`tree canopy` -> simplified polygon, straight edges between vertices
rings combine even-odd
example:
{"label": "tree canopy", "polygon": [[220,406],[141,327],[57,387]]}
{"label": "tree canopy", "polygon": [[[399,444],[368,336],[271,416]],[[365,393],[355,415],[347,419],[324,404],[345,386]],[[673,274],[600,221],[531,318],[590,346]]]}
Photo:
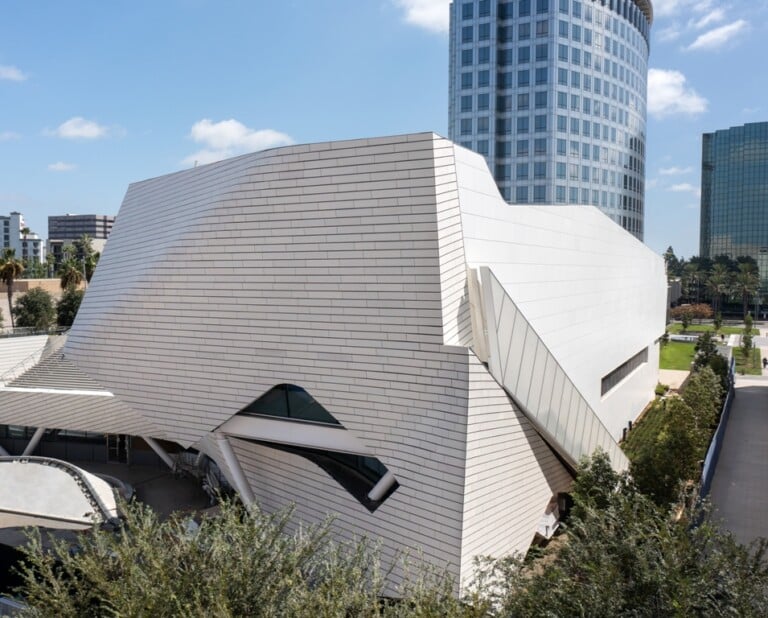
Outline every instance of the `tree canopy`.
{"label": "tree canopy", "polygon": [[[13,307],[13,291],[14,281],[21,276],[24,270],[24,265],[22,261],[16,258],[15,249],[6,247],[3,251],[0,261],[0,278],[7,287],[8,304],[10,309]],[[14,321],[14,313],[11,309],[11,326],[15,326]]]}
{"label": "tree canopy", "polygon": [[415,565],[399,590],[403,603],[382,603],[386,574],[382,569],[376,544],[364,539],[354,543],[339,544],[332,541],[329,532],[330,521],[291,532],[289,524],[290,510],[270,515],[256,509],[247,511],[236,503],[223,501],[216,517],[204,517],[197,527],[181,517],[161,522],[151,510],[136,504],[125,506],[125,525],[117,532],[98,528],[80,537],[76,552],[65,542],[56,543],[51,554],[42,549],[39,532],[32,532],[32,543],[25,549],[26,563],[21,569],[24,584],[20,590],[29,605],[29,615],[68,618],[112,616],[192,617],[289,616],[466,616],[482,616],[486,605],[464,606],[456,596],[453,579],[424,565]]}
{"label": "tree canopy", "polygon": [[[593,459],[584,461],[573,493],[582,499],[580,514],[570,520],[565,543],[541,563],[529,567],[514,559],[489,562],[486,571],[488,589],[497,591],[496,602],[499,616],[551,617],[560,616],[676,616],[680,617],[726,615],[758,617],[768,614],[768,574],[765,540],[748,547],[739,545],[729,534],[721,532],[710,518],[707,507],[688,501],[680,517],[656,505],[636,487],[626,474],[614,474],[608,482],[616,488],[614,492],[593,491],[588,485],[594,476],[582,472],[598,465],[602,470],[597,476],[605,484],[606,456],[598,453]],[[595,494],[600,501],[590,499]]]}
{"label": "tree canopy", "polygon": [[598,451],[592,458],[582,460],[573,489],[575,507],[560,542],[545,550],[543,559],[531,561],[518,556],[478,559],[476,577],[457,599],[455,582],[442,571],[418,561],[402,563],[403,583],[394,592],[400,601],[384,600],[386,573],[375,542],[333,543],[328,522],[298,530],[290,525],[291,511],[267,514],[257,509],[247,511],[234,502],[222,502],[218,516],[203,518],[197,527],[181,516],[162,522],[147,508],[136,504],[125,506],[125,524],[117,531],[98,528],[80,537],[75,551],[65,542],[56,543],[50,552],[43,549],[38,532],[33,532],[21,568],[23,583],[19,590],[29,605],[26,615],[68,617],[116,615],[125,616],[268,616],[461,617],[466,618],[582,616],[763,616],[768,614],[768,572],[765,540],[747,547],[739,545],[710,519],[707,507],[689,499],[679,514],[658,506],[641,492],[627,473],[615,473],[606,454]]}
{"label": "tree canopy", "polygon": [[25,327],[32,328],[36,330],[47,330],[55,322],[56,314],[52,296],[46,291],[40,288],[34,288],[17,299],[16,305],[13,307],[12,312],[16,319],[16,325],[20,327]]}
{"label": "tree canopy", "polygon": [[70,288],[64,292],[56,307],[57,322],[59,326],[66,327],[71,327],[78,311],[84,295],[84,291],[78,289]]}

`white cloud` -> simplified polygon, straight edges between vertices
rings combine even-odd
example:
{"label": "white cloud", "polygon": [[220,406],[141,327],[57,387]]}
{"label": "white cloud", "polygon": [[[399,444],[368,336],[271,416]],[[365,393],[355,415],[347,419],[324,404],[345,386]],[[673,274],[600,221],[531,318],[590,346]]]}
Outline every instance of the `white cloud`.
{"label": "white cloud", "polygon": [[674,166],[667,168],[661,168],[658,172],[662,175],[670,176],[675,175],[681,175],[690,173],[694,170],[691,166],[683,168]]}
{"label": "white cloud", "polygon": [[293,138],[283,133],[270,129],[252,130],[233,118],[215,123],[209,119],[204,119],[191,126],[190,137],[196,142],[204,145],[203,149],[185,158],[183,163],[189,165],[210,163],[240,154],[286,145],[293,143]]}
{"label": "white cloud", "polygon": [[394,0],[395,4],[399,7],[405,10],[405,20],[409,23],[426,29],[434,32],[443,33],[447,33],[449,26],[449,8],[450,0]]}
{"label": "white cloud", "polygon": [[700,188],[693,185],[689,183],[681,183],[670,186],[670,190],[674,192],[691,193],[697,196],[700,196]]}
{"label": "white cloud", "polygon": [[708,11],[712,5],[712,0],[654,0],[653,4],[654,14],[655,17],[667,17],[679,14],[685,11],[701,13]]}
{"label": "white cloud", "polygon": [[18,133],[13,132],[9,131],[3,131],[5,132],[0,132],[0,142],[3,141],[8,141],[18,139],[21,137]]}
{"label": "white cloud", "polygon": [[648,114],[661,118],[672,115],[695,115],[706,111],[709,102],[686,83],[686,78],[680,71],[657,69],[651,68],[648,74]]}
{"label": "white cloud", "polygon": [[0,65],[0,80],[23,81],[27,79],[27,77],[22,71],[17,68],[13,66],[5,65]]}
{"label": "white cloud", "polygon": [[741,19],[732,23],[711,30],[700,35],[691,45],[686,48],[689,50],[705,50],[716,49],[728,43],[747,29],[748,24],[745,20]]}
{"label": "white cloud", "polygon": [[60,161],[48,165],[48,170],[56,172],[67,172],[75,170],[77,166],[74,164],[67,163],[65,162]]}
{"label": "white cloud", "polygon": [[678,27],[674,26],[669,27],[665,28],[658,31],[657,36],[661,41],[666,42],[674,41],[680,37],[682,33]]}
{"label": "white cloud", "polygon": [[725,10],[722,8],[716,8],[697,20],[693,20],[691,25],[697,29],[702,29],[724,20],[726,16]]}
{"label": "white cloud", "polygon": [[74,117],[61,124],[58,128],[53,131],[46,131],[47,134],[66,139],[96,139],[106,137],[109,132],[108,128],[93,121],[87,120],[81,117]]}

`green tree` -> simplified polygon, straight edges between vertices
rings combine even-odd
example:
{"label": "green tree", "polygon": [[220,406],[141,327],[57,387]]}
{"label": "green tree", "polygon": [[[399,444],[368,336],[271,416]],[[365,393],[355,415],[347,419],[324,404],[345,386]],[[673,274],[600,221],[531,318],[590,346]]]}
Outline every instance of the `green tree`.
{"label": "green tree", "polygon": [[663,255],[665,262],[667,274],[669,279],[680,277],[683,275],[684,268],[686,264],[685,260],[676,256],[672,247],[673,246],[669,246]]}
{"label": "green tree", "polygon": [[46,278],[52,278],[54,274],[55,262],[56,261],[55,256],[52,252],[48,252],[45,259],[46,265]]}
{"label": "green tree", "polygon": [[93,246],[93,239],[87,234],[83,234],[79,239],[74,242],[74,246],[76,251],[76,258],[83,266],[85,273],[85,278],[88,283],[90,282],[100,257],[100,253],[94,251]]}
{"label": "green tree", "polygon": [[67,258],[62,263],[59,269],[58,274],[60,278],[60,287],[65,290],[78,288],[77,287],[83,282],[84,276],[80,266],[75,258]]}
{"label": "green tree", "polygon": [[714,313],[717,313],[720,309],[723,297],[731,291],[731,274],[726,266],[722,263],[716,263],[713,267],[708,280],[708,287],[712,297],[712,308]]}
{"label": "green tree", "polygon": [[36,279],[45,277],[45,267],[38,259],[30,258],[24,261],[25,265],[25,271],[23,274],[23,278],[29,278]]}
{"label": "green tree", "polygon": [[9,248],[5,248],[0,259],[0,278],[7,287],[8,305],[11,312],[11,326],[15,328],[13,308],[13,291],[14,281],[21,276],[24,270],[24,265],[22,261],[16,258],[15,249]]}
{"label": "green tree", "polygon": [[71,327],[78,311],[84,295],[84,291],[78,289],[70,288],[65,291],[56,306],[57,324],[62,327]]}
{"label": "green tree", "polygon": [[717,350],[717,346],[710,331],[705,331],[698,338],[694,347],[695,353],[693,363],[694,370],[698,370],[706,366],[711,366],[711,359],[720,354]]}
{"label": "green tree", "polygon": [[567,528],[566,541],[548,552],[544,559],[529,567],[517,558],[483,561],[482,584],[484,589],[494,591],[495,616],[536,618],[568,616],[597,617],[620,616],[654,617],[661,616],[765,616],[768,612],[768,569],[766,565],[766,542],[761,540],[748,547],[741,546],[709,520],[707,510],[699,506],[687,506],[681,518],[671,517],[667,510],[658,507],[629,482],[620,483],[605,508],[598,508],[592,504],[582,505],[582,515],[573,517]]}
{"label": "green tree", "polygon": [[663,406],[664,412],[664,424],[655,441],[646,446],[631,464],[632,477],[641,491],[662,507],[667,507],[676,501],[683,483],[700,478],[701,442],[697,433],[696,416],[688,404],[681,397],[671,397],[653,404]]}
{"label": "green tree", "polygon": [[722,314],[721,312],[717,312],[714,317],[713,324],[715,332],[719,332],[720,329],[722,325]]}
{"label": "green tree", "polygon": [[742,301],[742,315],[747,315],[750,301],[752,300],[759,289],[760,283],[759,275],[757,267],[754,262],[740,262],[738,265],[738,271],[735,276],[733,285],[735,292],[741,295]]}
{"label": "green tree", "polygon": [[406,580],[400,590],[404,603],[381,603],[386,574],[381,567],[375,544],[365,540],[338,545],[330,540],[329,522],[289,532],[290,511],[269,515],[257,509],[247,511],[231,502],[222,502],[218,517],[204,517],[196,530],[191,531],[186,520],[178,518],[160,522],[150,509],[137,505],[126,505],[125,525],[116,533],[98,528],[80,537],[76,553],[64,542],[56,543],[50,552],[42,548],[39,532],[33,530],[22,569],[23,583],[19,591],[30,607],[29,615],[68,618],[112,616],[192,617],[289,616],[425,616],[487,617],[488,605],[479,600],[475,608],[456,599],[454,580],[420,563],[406,570]]}
{"label": "green tree", "polygon": [[25,327],[32,328],[36,330],[47,330],[54,322],[56,318],[56,312],[51,294],[41,288],[34,288],[25,294],[19,297],[12,311],[16,319],[16,324],[20,327]]}
{"label": "green tree", "polygon": [[692,435],[699,453],[698,458],[703,459],[710,442],[713,429],[716,425],[723,401],[723,390],[720,378],[708,365],[692,374],[686,382],[685,387],[681,395],[686,404],[690,407],[693,417]]}
{"label": "green tree", "polygon": [[692,260],[685,265],[682,275],[682,279],[683,291],[688,300],[698,303],[700,299],[701,286],[706,282],[706,271],[702,270],[698,262]]}

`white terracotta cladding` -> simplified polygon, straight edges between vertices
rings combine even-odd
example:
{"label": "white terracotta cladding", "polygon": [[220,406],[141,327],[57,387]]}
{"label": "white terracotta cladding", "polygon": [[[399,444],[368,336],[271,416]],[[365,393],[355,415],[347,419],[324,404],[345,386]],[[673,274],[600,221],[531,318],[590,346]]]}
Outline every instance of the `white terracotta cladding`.
{"label": "white terracotta cladding", "polygon": [[568,485],[568,473],[468,348],[471,328],[466,300],[466,264],[453,144],[430,133],[404,136],[287,147],[253,154],[130,185],[109,243],[64,349],[67,358],[124,402],[140,418],[152,419],[160,437],[191,446],[275,384],[294,383],[306,389],[394,473],[401,486],[375,513],[369,513],[319,468],[297,456],[235,439],[234,448],[261,506],[271,509],[294,503],[298,518],[314,520],[333,512],[341,536],[366,534],[383,539],[383,553],[390,558],[402,547],[421,548],[425,556],[464,578],[475,552],[499,554],[527,550],[537,521],[553,492]]}
{"label": "white terracotta cladding", "polygon": [[[339,536],[370,535],[381,539],[388,560],[404,547],[416,548],[463,579],[470,573],[473,556],[525,551],[549,498],[569,485],[570,474],[474,354],[466,281],[467,266],[487,265],[612,432],[650,395],[652,370],[642,368],[601,401],[600,378],[654,339],[656,264],[610,221],[588,209],[536,209],[503,205],[486,167],[473,155],[430,133],[396,137],[289,147],[245,156],[131,185],[107,248],[64,349],[66,359],[116,397],[44,392],[3,392],[2,421],[14,424],[149,435],[191,446],[211,443],[204,437],[275,384],[287,382],[303,386],[395,474],[401,486],[375,513],[369,513],[319,468],[295,455],[234,439],[234,449],[260,504],[269,510],[295,503],[298,518],[312,521],[334,512]],[[606,343],[603,331],[631,309],[634,330],[620,330]],[[611,255],[630,275],[620,283]]]}
{"label": "white terracotta cladding", "polygon": [[[456,146],[456,163],[466,260],[471,267],[488,266],[519,309],[614,438],[619,439],[628,420],[634,420],[647,403],[658,380],[658,338],[664,333],[666,317],[666,277],[663,259],[597,209],[590,206],[507,206],[501,200],[482,156]],[[649,348],[648,361],[603,397],[601,393],[601,379],[645,348]]]}

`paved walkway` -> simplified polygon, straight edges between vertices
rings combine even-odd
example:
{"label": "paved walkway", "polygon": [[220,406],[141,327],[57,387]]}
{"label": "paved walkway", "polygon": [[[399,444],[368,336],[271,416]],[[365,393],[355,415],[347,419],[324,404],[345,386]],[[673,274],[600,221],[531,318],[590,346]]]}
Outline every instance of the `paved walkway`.
{"label": "paved walkway", "polygon": [[659,382],[662,384],[666,384],[673,391],[679,390],[683,382],[688,378],[690,371],[684,370],[669,370],[659,369]]}
{"label": "paved walkway", "polygon": [[733,533],[738,542],[747,543],[761,536],[768,537],[768,376],[736,376],[736,394],[712,484],[710,496],[715,510],[715,516],[721,519],[723,527]]}

